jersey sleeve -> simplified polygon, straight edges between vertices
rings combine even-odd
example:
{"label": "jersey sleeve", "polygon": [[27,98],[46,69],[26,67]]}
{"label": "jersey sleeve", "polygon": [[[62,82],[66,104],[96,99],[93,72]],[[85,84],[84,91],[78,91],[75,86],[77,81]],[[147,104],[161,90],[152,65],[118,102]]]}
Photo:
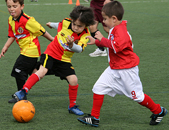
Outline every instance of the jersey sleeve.
{"label": "jersey sleeve", "polygon": [[84,33],[81,37],[77,44],[82,47],[82,52],[84,50],[87,45],[87,44],[89,40],[89,39],[85,37],[90,36],[90,33]]}
{"label": "jersey sleeve", "polygon": [[125,27],[121,28],[123,27],[115,29],[114,28],[110,35],[109,39],[103,37],[101,40],[102,41],[96,40],[96,45],[102,47],[107,47],[114,50],[114,53],[116,53],[120,52],[126,48],[130,46],[132,46],[132,42],[130,36]]}
{"label": "jersey sleeve", "polygon": [[124,31],[118,30],[116,34],[115,35],[113,40],[111,40],[111,44],[113,48],[116,53],[119,52],[120,52],[126,48],[129,48],[127,47],[132,46],[132,42],[130,38],[129,34],[126,29],[126,31]]}
{"label": "jersey sleeve", "polygon": [[58,29],[59,23],[58,21],[57,23],[51,22],[50,26],[55,29]]}
{"label": "jersey sleeve", "polygon": [[11,24],[10,26],[9,21],[10,17],[8,20],[8,37],[15,37],[13,32],[12,29]]}
{"label": "jersey sleeve", "polygon": [[26,24],[26,29],[29,30],[32,34],[36,36],[40,36],[44,34],[45,33],[45,29],[40,25],[42,24],[40,24],[32,17],[31,17]]}

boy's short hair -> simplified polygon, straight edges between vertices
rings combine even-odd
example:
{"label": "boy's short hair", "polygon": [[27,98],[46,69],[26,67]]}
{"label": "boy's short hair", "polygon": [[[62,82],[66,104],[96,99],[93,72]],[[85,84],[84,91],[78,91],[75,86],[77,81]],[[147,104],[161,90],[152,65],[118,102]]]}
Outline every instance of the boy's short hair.
{"label": "boy's short hair", "polygon": [[[20,5],[23,5],[24,4],[24,0],[13,0],[14,3],[19,2]],[[7,2],[7,0],[4,1]]]}
{"label": "boy's short hair", "polygon": [[94,15],[92,8],[83,6],[79,5],[81,6],[78,6],[74,7],[74,8],[70,14],[69,16],[70,16],[73,21],[76,21],[77,19],[81,22],[85,24],[87,26],[95,24]]}
{"label": "boy's short hair", "polygon": [[114,1],[110,2],[103,6],[102,11],[102,12],[106,13],[104,14],[108,16],[108,17],[112,17],[113,15],[117,17],[118,20],[122,20],[124,12],[124,9],[121,3],[117,1]]}

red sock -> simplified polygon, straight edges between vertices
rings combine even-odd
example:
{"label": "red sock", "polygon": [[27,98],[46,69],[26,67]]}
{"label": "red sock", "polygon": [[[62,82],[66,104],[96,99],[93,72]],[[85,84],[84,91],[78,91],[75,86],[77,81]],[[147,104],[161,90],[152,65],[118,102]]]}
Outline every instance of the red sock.
{"label": "red sock", "polygon": [[32,87],[34,85],[40,80],[38,75],[36,74],[32,74],[28,79],[24,85],[23,88],[24,89],[25,89],[27,93],[29,89],[30,90]]}
{"label": "red sock", "polygon": [[100,110],[102,106],[104,97],[104,95],[99,95],[94,93],[93,96],[93,107],[91,112],[91,116],[94,116],[97,120],[99,118],[100,114]]}
{"label": "red sock", "polygon": [[69,83],[69,90],[68,88],[69,97],[69,101],[70,103],[69,108],[74,107],[72,106],[76,105],[76,101],[78,88],[78,84],[75,86],[71,86]]}
{"label": "red sock", "polygon": [[154,103],[154,102],[148,95],[144,94],[145,96],[144,100],[140,103],[139,104],[148,108],[148,110],[149,108],[151,112],[155,114],[159,114],[161,111],[161,109],[160,104],[158,104]]}

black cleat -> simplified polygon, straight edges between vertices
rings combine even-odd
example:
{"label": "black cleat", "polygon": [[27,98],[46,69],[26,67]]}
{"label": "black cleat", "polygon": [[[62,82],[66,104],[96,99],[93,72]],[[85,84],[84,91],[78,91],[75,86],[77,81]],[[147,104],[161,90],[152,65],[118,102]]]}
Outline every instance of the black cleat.
{"label": "black cleat", "polygon": [[81,122],[82,123],[87,125],[88,124],[95,127],[98,127],[99,123],[99,120],[101,119],[97,119],[89,114],[86,116],[77,118],[77,120]]}
{"label": "black cleat", "polygon": [[165,115],[168,113],[167,109],[166,109],[162,107],[160,108],[162,109],[161,113],[157,114],[153,114],[149,117],[152,118],[149,124],[152,125],[156,125],[160,123]]}
{"label": "black cleat", "polygon": [[14,98],[13,98],[9,100],[8,103],[16,103],[18,101]]}
{"label": "black cleat", "polygon": [[[8,103],[16,103],[17,102],[16,98],[13,98],[9,100]],[[27,96],[26,95],[23,99],[23,100],[27,100]]]}

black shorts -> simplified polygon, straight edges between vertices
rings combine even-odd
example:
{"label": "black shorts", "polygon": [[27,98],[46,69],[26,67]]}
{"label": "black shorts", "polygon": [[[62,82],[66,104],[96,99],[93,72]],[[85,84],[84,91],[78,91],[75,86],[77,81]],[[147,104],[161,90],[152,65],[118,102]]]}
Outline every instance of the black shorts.
{"label": "black shorts", "polygon": [[13,67],[13,69],[11,75],[12,76],[19,79],[23,80],[27,80],[28,76],[29,74],[30,76],[32,72],[36,66],[37,62],[37,59],[39,58],[34,58],[25,56],[20,54],[15,63]]}
{"label": "black shorts", "polygon": [[48,71],[46,75],[54,75],[60,77],[62,79],[66,79],[67,76],[71,75],[75,75],[75,71],[74,68],[71,63],[64,62],[59,60],[55,59],[47,54],[42,54],[40,60],[40,64],[44,67],[48,69]]}

